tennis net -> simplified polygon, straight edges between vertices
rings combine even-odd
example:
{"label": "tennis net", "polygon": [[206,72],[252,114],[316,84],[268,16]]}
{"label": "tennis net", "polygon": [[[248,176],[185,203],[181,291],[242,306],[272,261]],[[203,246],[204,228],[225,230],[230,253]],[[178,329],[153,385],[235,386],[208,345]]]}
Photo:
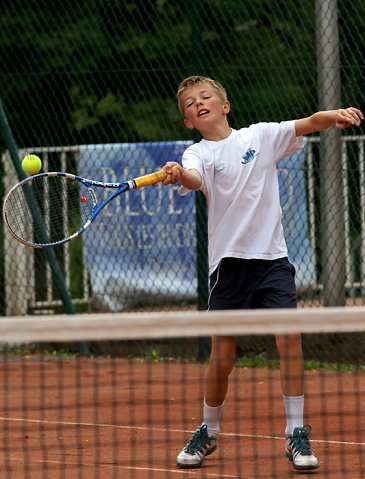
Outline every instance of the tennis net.
{"label": "tennis net", "polygon": [[[310,444],[321,465],[313,472],[320,478],[360,478],[365,476],[365,366],[365,307],[347,307],[288,310],[258,310],[254,311],[129,313],[10,317],[0,319],[0,377],[2,393],[0,397],[0,478],[15,478],[108,478],[139,479],[194,477],[218,479],[261,478],[290,478],[295,473],[292,462],[285,457],[285,414],[280,379],[279,360],[274,334],[302,333],[305,368],[305,401],[304,424],[311,424]],[[176,457],[202,421],[205,377],[208,362],[206,357],[211,335],[236,336],[236,366],[230,376],[228,391],[221,420],[217,451],[207,457],[199,469],[183,469],[175,465]]]}

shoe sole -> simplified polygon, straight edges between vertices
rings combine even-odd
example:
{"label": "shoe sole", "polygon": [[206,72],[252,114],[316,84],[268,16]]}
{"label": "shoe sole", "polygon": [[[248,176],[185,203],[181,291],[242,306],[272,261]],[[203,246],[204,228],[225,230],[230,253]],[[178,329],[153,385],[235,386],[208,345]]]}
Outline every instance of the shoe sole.
{"label": "shoe sole", "polygon": [[293,468],[296,470],[312,470],[317,469],[321,466],[318,464],[319,465],[309,466],[297,466],[293,464]]}
{"label": "shoe sole", "polygon": [[178,462],[178,460],[176,460],[176,465],[181,468],[186,469],[200,468],[202,465],[205,457],[210,455],[211,454],[217,449],[217,445],[215,445],[204,455],[199,463],[195,464],[183,464]]}
{"label": "shoe sole", "polygon": [[321,466],[320,465],[317,461],[317,464],[312,466],[299,466],[295,465],[293,461],[293,457],[289,452],[285,452],[285,456],[288,460],[292,462],[293,468],[297,470],[310,470],[317,469]]}

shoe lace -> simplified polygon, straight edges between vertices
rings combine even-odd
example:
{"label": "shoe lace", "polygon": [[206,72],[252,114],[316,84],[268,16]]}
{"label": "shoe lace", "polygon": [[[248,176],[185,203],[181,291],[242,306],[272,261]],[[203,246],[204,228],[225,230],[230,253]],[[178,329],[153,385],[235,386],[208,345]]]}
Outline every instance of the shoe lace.
{"label": "shoe lace", "polygon": [[207,427],[206,425],[203,425],[196,430],[188,444],[185,447],[185,451],[188,453],[193,454],[197,451],[203,452],[203,449],[207,442],[208,442]]}
{"label": "shoe lace", "polygon": [[293,440],[295,449],[303,455],[311,455],[312,453],[309,440],[308,437],[310,433],[312,427],[308,425],[304,425],[300,430],[298,436],[294,437]]}

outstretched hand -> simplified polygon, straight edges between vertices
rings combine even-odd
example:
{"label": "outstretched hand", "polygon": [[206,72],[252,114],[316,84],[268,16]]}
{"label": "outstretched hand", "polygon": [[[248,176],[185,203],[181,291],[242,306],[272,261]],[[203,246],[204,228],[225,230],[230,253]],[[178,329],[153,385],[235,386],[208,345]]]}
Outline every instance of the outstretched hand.
{"label": "outstretched hand", "polygon": [[352,107],[344,109],[338,109],[336,113],[336,127],[339,129],[345,129],[352,125],[359,126],[361,122],[364,118],[361,111]]}

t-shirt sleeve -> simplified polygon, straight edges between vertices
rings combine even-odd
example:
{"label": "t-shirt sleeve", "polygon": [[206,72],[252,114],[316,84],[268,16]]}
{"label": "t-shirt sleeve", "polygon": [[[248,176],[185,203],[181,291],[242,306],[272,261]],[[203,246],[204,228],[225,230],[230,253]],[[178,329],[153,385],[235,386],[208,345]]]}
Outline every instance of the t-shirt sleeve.
{"label": "t-shirt sleeve", "polygon": [[[193,145],[188,148],[184,151],[182,158],[182,165],[185,170],[195,169],[201,174],[202,180],[204,183],[203,177],[204,179],[204,171],[203,164],[202,160],[195,147],[195,145]],[[180,196],[186,196],[191,190],[183,186],[181,186],[178,191]]]}
{"label": "t-shirt sleeve", "polygon": [[278,123],[262,123],[263,133],[269,137],[272,143],[274,150],[274,154],[276,162],[304,147],[304,141],[302,136],[296,136],[295,124],[295,120],[290,121],[285,121]]}

